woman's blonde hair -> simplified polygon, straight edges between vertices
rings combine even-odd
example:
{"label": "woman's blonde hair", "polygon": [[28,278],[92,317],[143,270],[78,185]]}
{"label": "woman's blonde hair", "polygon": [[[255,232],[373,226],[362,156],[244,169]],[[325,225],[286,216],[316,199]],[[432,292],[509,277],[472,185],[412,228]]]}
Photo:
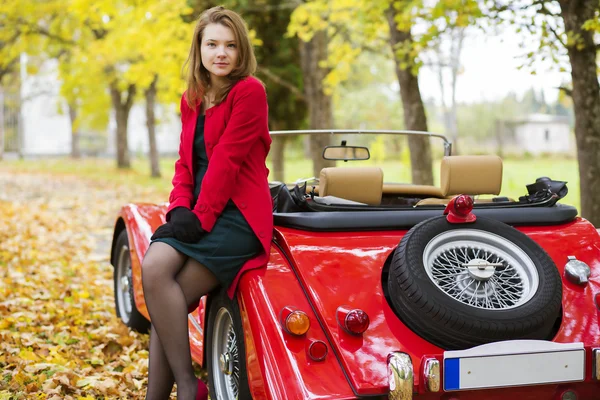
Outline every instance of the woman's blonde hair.
{"label": "woman's blonde hair", "polygon": [[201,56],[201,46],[203,33],[207,25],[217,23],[229,28],[233,31],[238,50],[238,57],[237,64],[228,76],[228,83],[218,90],[215,96],[215,104],[221,103],[227,96],[232,86],[238,81],[255,73],[257,64],[248,31],[243,20],[240,15],[221,6],[216,6],[205,11],[201,14],[196,24],[192,43],[189,55],[185,64],[188,68],[187,75],[187,83],[186,100],[190,108],[195,108],[210,85],[210,72],[202,65]]}

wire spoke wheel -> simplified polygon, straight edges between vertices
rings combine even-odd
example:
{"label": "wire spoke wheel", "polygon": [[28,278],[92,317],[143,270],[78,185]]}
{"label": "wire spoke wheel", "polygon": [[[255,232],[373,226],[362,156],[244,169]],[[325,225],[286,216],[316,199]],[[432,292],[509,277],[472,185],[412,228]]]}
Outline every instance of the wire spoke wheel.
{"label": "wire spoke wheel", "polygon": [[561,277],[554,262],[542,247],[522,232],[497,220],[478,216],[476,221],[466,224],[452,224],[443,215],[428,219],[410,229],[402,238],[391,259],[387,279],[387,297],[395,312],[405,325],[431,343],[448,350],[464,349],[492,342],[525,338],[547,340],[553,337],[561,312],[562,290]]}
{"label": "wire spoke wheel", "polygon": [[471,229],[462,229],[444,232],[433,238],[426,246],[423,256],[423,262],[429,277],[435,285],[447,295],[464,304],[482,309],[503,310],[517,307],[529,301],[537,289],[539,282],[537,270],[531,258],[522,250],[511,242],[493,233]]}
{"label": "wire spoke wheel", "polygon": [[128,246],[124,245],[118,250],[118,257],[116,275],[115,277],[117,286],[116,294],[118,298],[117,301],[121,318],[126,325],[131,318],[133,299],[132,272],[130,255]]}
{"label": "wire spoke wheel", "polygon": [[114,267],[113,275],[115,307],[117,316],[130,328],[141,333],[147,333],[150,326],[149,321],[138,310],[135,302],[133,280],[133,273],[129,243],[126,230],[122,230],[116,238],[116,240],[111,259]]}
{"label": "wire spoke wheel", "polygon": [[213,334],[212,365],[220,367],[212,369],[214,386],[215,391],[218,399],[238,399],[240,384],[240,360],[236,336],[231,315],[227,309],[223,307],[218,310],[216,317]]}

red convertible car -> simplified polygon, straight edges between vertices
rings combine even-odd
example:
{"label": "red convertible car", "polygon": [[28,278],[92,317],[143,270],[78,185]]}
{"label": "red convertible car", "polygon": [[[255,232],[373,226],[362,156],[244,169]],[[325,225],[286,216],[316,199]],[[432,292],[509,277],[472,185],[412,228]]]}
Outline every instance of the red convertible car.
{"label": "red convertible car", "polygon": [[[319,176],[290,184],[271,182],[275,229],[267,268],[249,271],[242,276],[233,302],[222,289],[204,297],[188,318],[193,359],[207,368],[211,399],[461,399],[600,399],[600,235],[592,224],[579,216],[575,208],[558,202],[567,193],[566,183],[543,177],[525,186],[521,198],[501,196],[502,162],[498,156],[451,156],[451,145],[443,136],[426,134],[443,139],[446,154],[441,162],[440,187],[386,182],[382,168],[358,161],[369,159],[368,147],[348,145],[365,143],[365,134],[424,134],[390,131],[296,131],[271,134],[328,134],[340,144],[323,149],[324,159],[339,160],[337,167],[324,168]],[[141,263],[153,231],[165,221],[166,205],[130,204],[123,207],[116,221],[111,258],[114,269],[116,313],[132,329],[146,332],[149,322],[141,285]]]}

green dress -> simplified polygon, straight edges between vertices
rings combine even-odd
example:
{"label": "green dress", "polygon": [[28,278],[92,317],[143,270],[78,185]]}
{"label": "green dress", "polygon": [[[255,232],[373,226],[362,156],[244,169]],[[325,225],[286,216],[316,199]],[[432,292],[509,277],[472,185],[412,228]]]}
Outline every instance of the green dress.
{"label": "green dress", "polygon": [[[157,239],[152,242],[165,242],[180,252],[194,259],[209,269],[225,287],[229,286],[246,261],[258,255],[262,250],[261,243],[238,208],[230,199],[210,232],[205,234],[198,243],[185,243],[173,238],[165,238]],[[199,115],[197,120],[194,143],[194,153],[196,162],[195,175],[194,199],[197,201],[204,176],[208,168],[208,159],[205,148],[204,137],[204,123],[205,119],[204,115]]]}

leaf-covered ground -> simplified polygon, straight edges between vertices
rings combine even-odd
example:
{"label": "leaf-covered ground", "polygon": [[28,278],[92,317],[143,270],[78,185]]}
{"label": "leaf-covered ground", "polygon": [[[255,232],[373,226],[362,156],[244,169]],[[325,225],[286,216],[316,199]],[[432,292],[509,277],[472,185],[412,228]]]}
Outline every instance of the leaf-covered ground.
{"label": "leaf-covered ground", "polygon": [[109,263],[109,249],[115,217],[121,205],[131,201],[165,201],[165,193],[135,185],[116,186],[114,182],[88,181],[82,178],[29,173],[22,174],[0,170],[0,400],[17,399],[91,399],[114,398],[143,399],[147,380],[148,336],[130,332],[116,317],[114,307],[112,267]]}

